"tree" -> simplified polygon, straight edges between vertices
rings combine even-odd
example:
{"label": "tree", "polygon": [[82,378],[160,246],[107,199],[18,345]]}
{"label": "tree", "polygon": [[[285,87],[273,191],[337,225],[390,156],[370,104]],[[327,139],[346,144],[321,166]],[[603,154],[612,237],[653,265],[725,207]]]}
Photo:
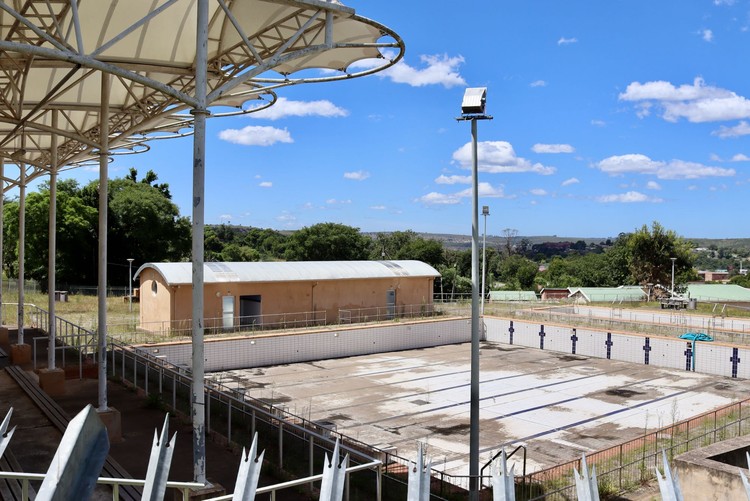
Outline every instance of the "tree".
{"label": "tree", "polygon": [[532,261],[519,255],[514,255],[504,259],[500,264],[499,279],[506,283],[505,290],[533,290],[534,286],[534,280],[538,271],[538,265]]}
{"label": "tree", "polygon": [[[137,183],[127,179],[115,179],[110,183],[109,196],[109,212],[108,259],[110,263],[125,263],[128,258],[133,258],[136,263],[151,261],[180,261],[189,257],[191,241],[191,226],[188,218],[180,216],[178,208],[161,189],[143,182]],[[113,283],[127,283],[127,268],[115,266],[110,271]]]}
{"label": "tree", "polygon": [[504,246],[505,248],[506,257],[509,257],[513,252],[513,246],[514,240],[518,234],[518,229],[506,228],[502,230],[502,231],[505,242]]}
{"label": "tree", "polygon": [[[95,230],[97,223],[97,210],[88,206],[80,195],[78,184],[75,180],[64,180],[57,183],[56,254],[56,282],[64,287],[72,283],[95,283],[97,275],[97,244]],[[38,192],[29,193],[26,198],[25,267],[25,275],[40,282],[45,291],[48,280],[48,228],[50,195],[49,184],[44,182]],[[18,245],[18,200],[5,202],[4,211],[4,268],[8,277],[17,277]]]}
{"label": "tree", "polygon": [[328,222],[306,227],[293,233],[289,238],[285,255],[288,260],[297,261],[365,260],[369,257],[372,244],[372,239],[359,233],[359,229],[341,224]]}
{"label": "tree", "polygon": [[444,252],[443,245],[438,241],[424,238],[417,235],[414,231],[408,230],[406,231],[397,231],[390,233],[379,233],[372,247],[371,258],[377,259],[419,260],[436,267],[444,262]]}
{"label": "tree", "polygon": [[691,274],[693,261],[691,250],[691,244],[680,237],[672,230],[667,230],[657,222],[653,222],[651,228],[645,225],[628,236],[627,242],[628,260],[628,269],[636,283],[644,285],[648,283],[659,284],[666,286],[671,285],[672,262],[671,258],[675,258],[675,283],[678,283]]}

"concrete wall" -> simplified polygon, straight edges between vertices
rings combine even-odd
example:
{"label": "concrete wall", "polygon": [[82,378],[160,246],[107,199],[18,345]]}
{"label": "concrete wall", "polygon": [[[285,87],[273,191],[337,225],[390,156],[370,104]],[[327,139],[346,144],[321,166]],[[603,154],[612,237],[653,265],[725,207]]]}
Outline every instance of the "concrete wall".
{"label": "concrete wall", "polygon": [[[718,501],[746,499],[745,489],[739,474],[740,467],[713,460],[716,456],[729,453],[738,449],[747,449],[750,445],[750,437],[740,437],[724,441],[677,456],[674,461],[674,470],[678,476],[684,500],[689,501]],[[744,450],[741,454],[742,471],[745,475],[749,474],[745,463]]]}
{"label": "concrete wall", "polygon": [[[395,351],[467,342],[471,341],[471,325],[468,319],[432,320],[414,322],[401,322],[385,325],[341,328],[291,334],[261,335],[239,338],[207,340],[205,344],[206,371],[216,371],[265,366]],[[180,343],[152,345],[141,349],[164,358],[175,365],[191,366],[192,345],[188,342]]]}
{"label": "concrete wall", "polygon": [[[331,328],[292,334],[265,334],[239,338],[225,338],[206,341],[206,370],[213,371],[263,366],[403,350],[457,343],[471,342],[470,319],[435,320],[390,323],[373,326]],[[687,341],[681,339],[584,328],[575,329],[559,324],[546,324],[495,317],[485,317],[484,340],[579,355],[616,360],[739,378],[750,378],[750,347],[716,343],[698,343],[695,347]],[[163,356],[172,363],[189,366],[191,362],[191,346],[189,342],[160,344],[142,348]]]}
{"label": "concrete wall", "polygon": [[687,370],[730,377],[750,378],[750,346],[712,342],[700,342],[695,345],[683,339],[583,328],[574,329],[566,325],[534,322],[485,316],[485,339],[489,341],[518,345],[581,355]]}

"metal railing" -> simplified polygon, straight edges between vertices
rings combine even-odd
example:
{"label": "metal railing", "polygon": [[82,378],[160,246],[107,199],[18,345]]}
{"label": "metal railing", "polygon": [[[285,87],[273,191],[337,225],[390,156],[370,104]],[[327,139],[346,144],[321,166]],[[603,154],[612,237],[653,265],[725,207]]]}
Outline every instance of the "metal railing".
{"label": "metal railing", "polygon": [[[41,483],[45,478],[46,474],[18,472],[8,472],[0,471],[0,479],[18,480],[21,484],[21,501],[26,501],[30,499],[30,482],[37,482]],[[97,485],[106,485],[111,487],[113,491],[113,501],[119,501],[119,490],[120,486],[128,486],[145,487],[146,480],[121,478],[101,477],[97,478]],[[179,490],[182,494],[183,501],[188,501],[190,498],[190,493],[192,489],[204,488],[203,484],[192,482],[180,482],[168,481],[166,484],[167,488],[171,488]]]}
{"label": "metal railing", "polygon": [[[588,466],[596,466],[600,494],[612,495],[634,489],[654,479],[655,466],[661,466],[661,454],[663,449],[670,460],[680,454],[721,441],[750,434],[750,398],[683,421],[677,422],[618,445],[586,455]],[[575,499],[576,488],[573,478],[573,468],[580,470],[582,461],[578,459],[526,475],[516,479],[519,489],[523,489],[520,499],[537,500],[562,500]]]}
{"label": "metal railing", "polygon": [[390,320],[405,318],[422,318],[434,316],[440,312],[435,308],[433,304],[427,303],[428,304],[410,305],[397,305],[377,307],[368,307],[352,309],[339,309],[338,320],[338,324],[345,324],[371,322],[380,322]]}

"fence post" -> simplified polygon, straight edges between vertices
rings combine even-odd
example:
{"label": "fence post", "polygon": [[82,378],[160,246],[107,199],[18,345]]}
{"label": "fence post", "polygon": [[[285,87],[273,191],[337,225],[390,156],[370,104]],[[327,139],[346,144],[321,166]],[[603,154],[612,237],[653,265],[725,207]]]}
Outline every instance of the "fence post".
{"label": "fence post", "polygon": [[280,420],[278,421],[279,425],[279,435],[278,433],[279,441],[278,445],[279,451],[279,466],[283,471],[283,422]]}
{"label": "fence post", "polygon": [[149,394],[148,388],[149,382],[149,364],[147,360],[144,364],[145,370],[145,382],[144,387],[147,398]]}
{"label": "fence post", "polygon": [[251,436],[255,436],[256,426],[256,413],[255,409],[253,409],[251,415]]}
{"label": "fence post", "polygon": [[[314,449],[314,438],[310,433],[309,438],[309,476],[314,476],[314,455],[313,457]],[[314,483],[311,481],[309,485],[309,489],[312,494],[314,487]]]}
{"label": "fence post", "polygon": [[228,398],[228,409],[227,430],[227,436],[228,442],[232,442],[231,436],[232,436],[231,432],[231,428],[232,406],[232,399],[229,395]]}
{"label": "fence post", "polygon": [[177,411],[176,402],[176,392],[177,378],[177,374],[172,373],[172,378],[172,407],[175,411],[176,412]]}

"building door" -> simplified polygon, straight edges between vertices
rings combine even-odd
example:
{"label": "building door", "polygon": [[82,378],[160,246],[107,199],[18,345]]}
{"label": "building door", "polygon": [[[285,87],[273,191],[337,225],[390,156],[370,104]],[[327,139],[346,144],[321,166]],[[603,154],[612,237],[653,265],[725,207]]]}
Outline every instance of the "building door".
{"label": "building door", "polygon": [[262,325],[261,295],[240,296],[240,325],[244,326],[257,325]]}
{"label": "building door", "polygon": [[387,315],[387,319],[394,319],[396,311],[396,292],[393,288],[387,291],[386,297]]}
{"label": "building door", "polygon": [[234,296],[222,296],[222,325],[224,329],[230,329],[234,327]]}

